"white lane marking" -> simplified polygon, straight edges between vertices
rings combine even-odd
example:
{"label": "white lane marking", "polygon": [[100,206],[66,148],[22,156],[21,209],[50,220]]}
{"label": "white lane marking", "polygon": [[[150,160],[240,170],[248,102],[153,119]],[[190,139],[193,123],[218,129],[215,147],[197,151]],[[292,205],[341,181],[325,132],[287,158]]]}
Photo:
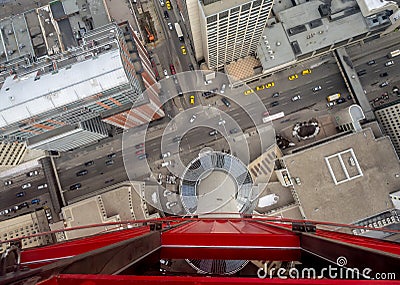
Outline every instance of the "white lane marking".
{"label": "white lane marking", "polygon": [[326,89],[330,90],[328,89],[333,89],[334,87],[335,86],[330,86]]}
{"label": "white lane marking", "polygon": [[330,80],[329,80],[324,83],[328,83],[326,84],[333,82]]}

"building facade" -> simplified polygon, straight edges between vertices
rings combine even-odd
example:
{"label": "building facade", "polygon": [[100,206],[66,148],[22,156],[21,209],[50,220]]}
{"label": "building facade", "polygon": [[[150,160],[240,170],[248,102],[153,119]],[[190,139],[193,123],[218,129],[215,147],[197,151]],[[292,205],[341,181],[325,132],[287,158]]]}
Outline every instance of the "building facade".
{"label": "building facade", "polygon": [[50,62],[49,65],[22,76],[15,74],[7,78],[0,90],[1,105],[0,110],[0,141],[11,142],[28,141],[28,148],[63,151],[91,143],[108,136],[108,123],[122,128],[140,125],[165,115],[159,108],[161,104],[157,94],[158,90],[150,88],[150,92],[142,93],[156,82],[148,55],[144,47],[138,40],[126,22],[120,26],[110,24],[94,30],[86,34],[82,46],[66,58]]}
{"label": "building facade", "polygon": [[375,112],[376,117],[385,134],[389,136],[392,142],[398,156],[400,156],[400,102],[397,101],[389,106],[377,109]]}

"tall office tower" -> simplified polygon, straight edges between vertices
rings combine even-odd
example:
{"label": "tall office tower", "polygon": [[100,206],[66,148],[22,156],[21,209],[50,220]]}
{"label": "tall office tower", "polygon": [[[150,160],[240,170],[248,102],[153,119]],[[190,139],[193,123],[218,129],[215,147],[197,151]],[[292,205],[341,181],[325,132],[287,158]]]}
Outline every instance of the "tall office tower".
{"label": "tall office tower", "polygon": [[[186,0],[186,7],[187,17],[190,18],[190,26],[196,57],[197,59],[204,58],[209,68],[214,69],[221,69],[226,64],[232,62],[249,55],[253,55],[260,40],[263,31],[266,26],[267,22],[272,6],[273,0],[237,0],[231,1],[203,0]],[[193,4],[197,1],[197,7]]]}
{"label": "tall office tower", "polygon": [[156,82],[147,53],[126,23],[121,26],[110,24],[94,30],[86,34],[81,48],[77,49],[67,56],[52,60],[45,65],[38,64],[36,68],[23,75],[13,74],[6,79],[0,90],[0,142],[28,141],[28,148],[47,150],[66,151],[86,144],[95,142],[108,136],[107,123],[120,127],[140,125],[163,116],[156,90],[141,94],[151,85]]}
{"label": "tall office tower", "polygon": [[389,136],[392,142],[398,156],[400,156],[400,122],[399,124],[400,116],[400,102],[393,102],[395,103],[388,106],[384,106],[380,109],[379,106],[375,112],[375,116],[376,116],[385,134]]}

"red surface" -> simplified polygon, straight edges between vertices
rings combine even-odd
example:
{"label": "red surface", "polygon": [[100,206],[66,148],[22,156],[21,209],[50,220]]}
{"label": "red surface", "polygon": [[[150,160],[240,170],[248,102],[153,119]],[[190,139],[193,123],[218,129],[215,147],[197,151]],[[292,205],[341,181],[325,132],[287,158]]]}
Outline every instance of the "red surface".
{"label": "red surface", "polygon": [[[235,284],[301,284],[310,284],[333,285],[340,284],[344,285],[361,284],[371,284],[371,280],[347,280],[325,279],[272,279],[225,277],[212,277],[172,276],[137,276],[93,275],[61,275],[37,284],[43,285],[107,285],[111,284],[116,285],[130,284],[147,285],[169,284],[180,285],[189,285],[194,284],[199,285],[204,284],[208,285]],[[390,281],[374,280],[373,284],[400,284],[400,281]]]}
{"label": "red surface", "polygon": [[21,263],[27,265],[31,268],[39,267],[49,263],[54,260],[73,256],[99,248],[134,237],[143,235],[145,233],[149,232],[149,226],[144,227],[113,232],[70,241],[59,243],[52,245],[24,250],[21,254]]}
{"label": "red surface", "polygon": [[161,256],[165,258],[176,259],[192,258],[199,259],[262,259],[283,260],[287,261],[292,260],[299,260],[300,256],[300,242],[298,236],[290,231],[276,228],[266,224],[237,220],[198,220],[162,233],[162,246]]}

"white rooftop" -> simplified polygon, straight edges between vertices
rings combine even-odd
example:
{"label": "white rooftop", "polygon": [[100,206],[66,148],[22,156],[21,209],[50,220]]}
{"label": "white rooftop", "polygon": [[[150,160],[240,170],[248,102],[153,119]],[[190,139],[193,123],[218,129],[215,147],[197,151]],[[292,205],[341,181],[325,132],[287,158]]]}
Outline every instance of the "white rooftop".
{"label": "white rooftop", "polygon": [[356,0],[364,17],[366,17],[377,13],[387,9],[388,10],[397,10],[398,6],[397,6],[396,2],[392,1],[378,0]]}
{"label": "white rooftop", "polygon": [[10,124],[39,115],[43,113],[89,97],[125,83],[129,82],[125,72],[123,66],[118,49],[110,52],[102,54],[92,59],[76,63],[69,68],[60,69],[57,73],[40,75],[40,79],[35,80],[37,72],[28,75],[20,78],[11,76],[6,79],[0,91],[0,127],[4,127]]}

